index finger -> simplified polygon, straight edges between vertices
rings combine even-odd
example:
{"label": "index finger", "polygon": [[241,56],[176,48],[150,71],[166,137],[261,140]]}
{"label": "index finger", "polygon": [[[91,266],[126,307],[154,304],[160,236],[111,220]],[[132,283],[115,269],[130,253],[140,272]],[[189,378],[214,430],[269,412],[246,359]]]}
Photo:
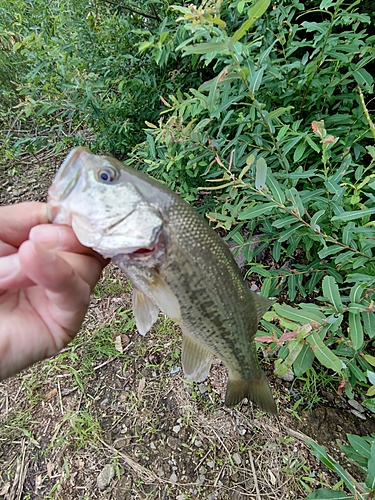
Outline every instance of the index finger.
{"label": "index finger", "polygon": [[46,203],[36,202],[25,202],[19,204],[4,206],[0,206],[0,240],[6,244],[15,247],[19,247],[23,241],[27,240],[31,228],[37,225],[49,222],[47,216]]}

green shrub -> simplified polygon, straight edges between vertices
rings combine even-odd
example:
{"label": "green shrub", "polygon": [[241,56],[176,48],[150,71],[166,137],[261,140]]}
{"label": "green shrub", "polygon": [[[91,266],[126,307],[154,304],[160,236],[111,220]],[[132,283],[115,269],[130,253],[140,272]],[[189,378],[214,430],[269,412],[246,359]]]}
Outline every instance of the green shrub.
{"label": "green shrub", "polygon": [[[375,284],[375,200],[374,147],[375,129],[366,106],[366,96],[373,92],[373,77],[365,67],[374,61],[374,39],[366,34],[369,16],[356,12],[356,2],[348,6],[339,1],[323,0],[318,8],[306,11],[303,3],[282,1],[268,10],[270,1],[260,0],[251,6],[243,0],[216,4],[207,2],[202,6],[173,6],[186,33],[178,48],[194,64],[202,64],[211,69],[215,76],[186,92],[179,92],[164,99],[165,109],[158,123],[149,124],[146,141],[138,146],[129,164],[145,163],[149,170],[192,201],[201,193],[212,196],[200,196],[200,209],[216,227],[224,229],[243,250],[250,265],[249,272],[264,277],[262,291],[264,296],[275,297],[286,291],[290,302],[301,302],[298,307],[276,304],[261,323],[267,334],[260,339],[269,343],[271,352],[279,354],[275,372],[281,375],[293,366],[296,376],[305,373],[315,359],[341,376],[347,395],[353,396],[352,388],[358,383],[367,385],[367,371],[372,369],[364,354],[374,345],[375,319],[373,308]],[[250,237],[255,233],[260,234],[262,245],[256,251],[268,248],[274,262],[272,268],[255,262]],[[181,39],[181,26],[175,30]]]}

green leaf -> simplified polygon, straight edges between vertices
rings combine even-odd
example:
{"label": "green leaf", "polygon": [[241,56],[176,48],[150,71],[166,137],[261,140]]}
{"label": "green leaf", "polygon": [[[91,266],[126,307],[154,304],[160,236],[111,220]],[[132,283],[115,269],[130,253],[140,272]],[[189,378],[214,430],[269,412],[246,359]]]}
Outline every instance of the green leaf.
{"label": "green leaf", "polygon": [[302,223],[297,223],[299,224],[295,224],[289,229],[280,233],[279,238],[278,238],[280,243],[286,241],[291,237],[295,235],[296,232],[299,228],[304,226],[304,224]]}
{"label": "green leaf", "polygon": [[153,42],[149,41],[145,41],[141,43],[140,43],[138,47],[138,52],[141,53],[147,50],[149,48],[154,46]]}
{"label": "green leaf", "polygon": [[262,82],[265,67],[260,68],[262,69],[252,71],[249,75],[247,79],[249,84],[249,89],[252,93],[256,92],[259,88]]}
{"label": "green leaf", "polygon": [[308,134],[306,137],[307,142],[310,146],[313,149],[318,153],[320,152],[320,148],[319,147],[312,139]]}
{"label": "green leaf", "polygon": [[220,114],[233,104],[243,99],[244,96],[242,94],[238,94],[227,100],[224,100],[222,103],[211,115],[212,118],[220,116]]}
{"label": "green leaf", "polygon": [[273,244],[272,253],[273,258],[277,263],[280,259],[281,253],[281,245],[279,241],[277,241]]}
{"label": "green leaf", "polygon": [[266,183],[267,185],[270,189],[275,200],[279,203],[283,205],[285,202],[285,196],[283,187],[275,178],[270,171],[267,176]]}
{"label": "green leaf", "polygon": [[293,161],[296,163],[301,159],[305,151],[307,146],[305,142],[300,142],[297,146],[294,152],[293,157]]}
{"label": "green leaf", "polygon": [[348,495],[342,491],[336,491],[330,490],[323,488],[318,488],[313,492],[309,494],[306,498],[306,500],[322,500],[326,499],[337,500],[351,499],[354,497]]}
{"label": "green leaf", "polygon": [[371,446],[364,438],[357,435],[351,434],[347,434],[347,437],[350,444],[353,449],[358,453],[367,459],[371,457]]}
{"label": "green leaf", "polygon": [[305,343],[298,356],[295,360],[293,364],[293,368],[294,374],[298,377],[304,374],[311,366],[315,357],[315,356],[311,348]]}
{"label": "green leaf", "polygon": [[364,289],[365,288],[361,285],[363,284],[355,284],[351,289],[349,297],[351,301],[351,302],[358,303],[359,303],[361,297]]}
{"label": "green leaf", "polygon": [[312,332],[306,340],[310,346],[317,359],[326,367],[340,374],[342,370],[342,363],[340,359],[326,346],[320,337],[318,332]]}
{"label": "green leaf", "polygon": [[205,43],[201,43],[196,45],[190,45],[183,47],[183,51],[187,54],[206,54],[210,52],[220,53],[224,51],[228,51],[228,45],[223,42],[209,42]]}
{"label": "green leaf", "polygon": [[285,374],[292,366],[295,360],[298,356],[303,346],[303,342],[293,340],[288,343],[288,347],[289,353],[285,360],[278,358],[275,363],[275,368],[274,373],[279,377]]}
{"label": "green leaf", "polygon": [[372,412],[375,413],[375,398],[371,398],[362,402],[363,407],[364,406]]}
{"label": "green leaf", "polygon": [[297,221],[295,216],[284,216],[284,217],[275,220],[272,224],[273,227],[280,229],[286,226],[289,226]]}
{"label": "green leaf", "polygon": [[298,281],[297,275],[293,274],[288,277],[288,292],[289,300],[293,303],[297,294],[297,279]]}
{"label": "green leaf", "polygon": [[310,223],[310,227],[311,225],[312,229],[315,229],[317,225],[317,221],[326,213],[326,210],[319,210],[319,211],[315,213],[312,217]]}
{"label": "green leaf", "polygon": [[326,276],[323,280],[322,284],[323,294],[326,299],[332,304],[337,312],[343,312],[343,306],[340,295],[338,286],[335,279],[330,276]]}
{"label": "green leaf", "polygon": [[266,185],[267,173],[267,164],[264,158],[262,157],[261,157],[257,159],[256,166],[255,184],[255,188],[259,190],[262,188]]}
{"label": "green leaf", "polygon": [[249,9],[248,14],[248,20],[244,22],[238,30],[233,35],[230,40],[233,45],[241,39],[247,32],[257,19],[261,17],[265,12],[268,8],[270,4],[270,0],[258,0],[258,2]]}
{"label": "green leaf", "polygon": [[363,321],[364,329],[368,336],[372,339],[375,337],[375,313],[373,312],[362,312],[361,314]]}
{"label": "green leaf", "polygon": [[365,481],[367,486],[369,487],[372,492],[375,492],[375,438],[372,443],[371,450],[371,456],[368,462],[368,473]]}
{"label": "green leaf", "polygon": [[295,321],[301,324],[309,324],[313,322],[320,324],[322,324],[325,319],[325,315],[319,311],[314,312],[292,307],[286,304],[282,304],[274,303],[273,308],[278,315],[290,320]]}
{"label": "green leaf", "polygon": [[373,372],[369,370],[367,370],[367,376],[371,384],[375,386],[375,372]]}
{"label": "green leaf", "polygon": [[349,212],[345,212],[339,215],[332,217],[332,221],[348,222],[354,220],[359,219],[365,216],[375,214],[375,207],[371,208],[362,210],[358,210]]}
{"label": "green leaf", "polygon": [[368,71],[363,68],[361,68],[353,73],[353,75],[358,84],[363,90],[368,91],[370,90],[373,83],[373,78]]}
{"label": "green leaf", "polygon": [[286,190],[286,197],[292,202],[294,211],[295,210],[297,210],[299,216],[302,217],[304,214],[304,207],[298,192],[295,188],[291,188]]}
{"label": "green leaf", "polygon": [[343,250],[342,246],[338,245],[331,245],[329,246],[328,246],[319,251],[318,254],[321,259],[323,259],[330,255],[334,255]]}
{"label": "green leaf", "polygon": [[[291,110],[292,108],[293,110],[293,106],[287,106],[289,107],[284,107],[278,108],[272,111],[266,115],[266,119],[271,121],[275,119],[280,116],[286,112]],[[286,129],[285,132],[289,129],[289,126],[283,126],[285,127],[281,127]],[[279,140],[279,134],[277,137],[277,140]],[[279,133],[280,135],[280,130]]]}
{"label": "green leaf", "polygon": [[[375,367],[375,356],[370,355],[366,354],[363,356],[366,361],[371,365]],[[373,385],[375,385],[375,381],[374,380]]]}
{"label": "green leaf", "polygon": [[358,314],[354,314],[351,312],[349,312],[349,336],[352,341],[354,349],[357,351],[359,351],[363,345],[364,338],[363,334],[363,330],[360,315]]}
{"label": "green leaf", "polygon": [[[330,469],[336,473],[344,482],[347,487],[351,493],[355,494],[355,487],[352,483],[350,478],[347,476],[346,472],[334,459],[329,456],[324,447],[315,442],[311,440],[307,440],[307,443],[311,448],[315,456],[325,465]],[[344,493],[340,492],[333,492],[338,494],[345,495]],[[337,498],[348,498],[347,496]],[[324,497],[327,498],[336,498],[331,496],[332,497]],[[315,498],[321,498],[319,497],[312,497]]]}
{"label": "green leaf", "polygon": [[263,204],[258,204],[250,208],[245,209],[242,213],[239,214],[238,219],[241,220],[248,220],[256,218],[261,216],[272,211],[272,210],[278,206],[273,203],[265,203]]}

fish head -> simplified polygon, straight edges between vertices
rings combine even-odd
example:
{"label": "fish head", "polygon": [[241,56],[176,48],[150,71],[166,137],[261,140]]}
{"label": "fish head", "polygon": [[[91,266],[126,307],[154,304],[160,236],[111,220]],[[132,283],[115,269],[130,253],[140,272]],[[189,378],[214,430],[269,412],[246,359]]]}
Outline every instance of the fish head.
{"label": "fish head", "polygon": [[165,235],[163,228],[164,222],[159,206],[163,198],[163,193],[158,193],[156,187],[147,183],[147,179],[135,171],[126,167],[119,161],[113,158],[94,155],[87,148],[79,147],[72,150],[61,166],[48,192],[48,210],[50,219],[53,223],[70,225],[81,243],[86,246],[92,248],[106,258],[111,258],[121,255],[132,255],[142,259],[155,252],[156,248],[163,250]]}

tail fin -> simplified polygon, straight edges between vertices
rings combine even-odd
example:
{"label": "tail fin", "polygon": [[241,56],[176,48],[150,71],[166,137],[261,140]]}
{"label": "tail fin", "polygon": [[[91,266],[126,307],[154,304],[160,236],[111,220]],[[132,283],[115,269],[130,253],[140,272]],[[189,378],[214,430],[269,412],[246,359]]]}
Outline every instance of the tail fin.
{"label": "tail fin", "polygon": [[262,410],[269,413],[276,414],[277,412],[277,408],[270,389],[267,379],[262,371],[257,377],[250,380],[241,379],[239,380],[234,379],[229,375],[225,401],[226,406],[231,407],[239,403],[243,398],[247,398],[257,404],[260,408]]}

